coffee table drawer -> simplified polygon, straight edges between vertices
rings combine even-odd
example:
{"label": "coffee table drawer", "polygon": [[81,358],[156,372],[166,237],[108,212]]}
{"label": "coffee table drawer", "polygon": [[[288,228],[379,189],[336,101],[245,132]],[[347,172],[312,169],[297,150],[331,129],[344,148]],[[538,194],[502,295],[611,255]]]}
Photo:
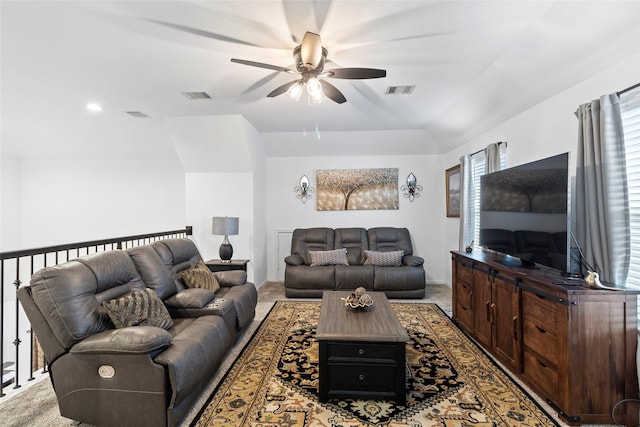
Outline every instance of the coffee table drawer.
{"label": "coffee table drawer", "polygon": [[374,365],[362,366],[364,365],[334,364],[327,365],[329,381],[333,392],[347,391],[354,392],[360,391],[364,391],[368,392],[372,390],[379,392],[387,392],[391,395],[395,395],[396,389],[395,381],[397,373],[397,366]]}
{"label": "coffee table drawer", "polygon": [[343,359],[356,359],[373,361],[373,360],[382,362],[387,361],[394,362],[396,359],[396,346],[387,344],[365,343],[349,342],[351,343],[339,342],[329,342],[327,346],[327,355],[329,363]]}

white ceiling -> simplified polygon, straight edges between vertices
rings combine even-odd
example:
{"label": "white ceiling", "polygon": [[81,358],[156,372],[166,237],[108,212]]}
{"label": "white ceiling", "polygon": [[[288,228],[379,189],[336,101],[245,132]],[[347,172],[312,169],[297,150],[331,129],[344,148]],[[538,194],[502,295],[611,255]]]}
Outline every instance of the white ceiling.
{"label": "white ceiling", "polygon": [[[288,133],[399,130],[424,132],[424,153],[445,151],[640,50],[640,1],[298,1],[233,1],[1,1],[1,118],[3,151],[14,156],[44,155],[65,152],[99,156],[118,151],[128,154],[169,154],[173,149],[164,124],[164,118],[196,115],[242,114],[260,133]],[[340,105],[327,100],[316,106],[286,97],[266,98],[266,94],[295,76],[229,62],[234,57],[292,68],[293,34],[300,39],[306,30],[318,32],[328,53],[326,69],[337,67],[363,67],[387,69],[387,78],[367,80],[330,80],[348,99]],[[387,86],[416,85],[412,95],[384,95]],[[212,100],[189,101],[180,92],[204,91],[212,96]],[[83,110],[89,100],[101,103],[104,111],[96,115]],[[150,116],[145,119],[131,118],[125,111],[140,111]],[[378,138],[382,154],[387,152],[388,139]]]}

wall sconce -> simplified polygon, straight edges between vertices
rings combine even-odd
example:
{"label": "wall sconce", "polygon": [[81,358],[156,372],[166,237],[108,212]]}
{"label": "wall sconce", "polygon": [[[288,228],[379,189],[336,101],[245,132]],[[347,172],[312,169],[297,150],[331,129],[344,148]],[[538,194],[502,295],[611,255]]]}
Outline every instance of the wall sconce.
{"label": "wall sconce", "polygon": [[307,176],[303,175],[300,179],[300,184],[294,188],[294,192],[298,195],[295,196],[304,203],[309,199],[313,198],[311,194],[315,190],[309,186],[309,180]]}
{"label": "wall sconce", "polygon": [[423,188],[421,185],[417,185],[417,179],[413,173],[410,173],[406,179],[406,185],[401,186],[401,190],[405,192],[403,196],[410,199],[408,200],[413,203],[414,199],[420,196],[419,192],[423,190]]}

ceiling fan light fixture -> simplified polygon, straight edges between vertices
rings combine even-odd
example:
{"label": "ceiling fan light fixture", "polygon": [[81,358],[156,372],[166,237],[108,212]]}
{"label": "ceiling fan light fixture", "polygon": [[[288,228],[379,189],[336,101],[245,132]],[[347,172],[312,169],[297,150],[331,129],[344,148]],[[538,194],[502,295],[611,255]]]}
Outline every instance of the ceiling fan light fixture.
{"label": "ceiling fan light fixture", "polygon": [[322,86],[319,80],[315,77],[312,77],[307,80],[307,90],[310,96],[316,98],[320,97],[321,98],[323,90],[322,91]]}
{"label": "ceiling fan light fixture", "polygon": [[319,35],[311,32],[306,32],[302,40],[300,54],[303,67],[308,70],[313,70],[317,68],[322,58],[323,49],[321,40]]}
{"label": "ceiling fan light fixture", "polygon": [[324,95],[321,91],[319,94],[313,95],[310,92],[308,95],[308,100],[310,105],[317,104],[321,103],[323,101]]}
{"label": "ceiling fan light fixture", "polygon": [[287,92],[291,98],[297,101],[299,100],[302,94],[303,90],[303,85],[301,82],[297,82],[290,87]]}

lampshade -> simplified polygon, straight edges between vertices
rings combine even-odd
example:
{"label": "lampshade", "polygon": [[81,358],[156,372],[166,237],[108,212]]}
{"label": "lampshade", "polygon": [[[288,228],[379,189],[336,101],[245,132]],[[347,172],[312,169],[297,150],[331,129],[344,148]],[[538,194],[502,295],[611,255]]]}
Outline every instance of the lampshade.
{"label": "lampshade", "polygon": [[212,222],[212,235],[237,235],[239,230],[239,218],[235,217],[228,217],[213,217]]}

